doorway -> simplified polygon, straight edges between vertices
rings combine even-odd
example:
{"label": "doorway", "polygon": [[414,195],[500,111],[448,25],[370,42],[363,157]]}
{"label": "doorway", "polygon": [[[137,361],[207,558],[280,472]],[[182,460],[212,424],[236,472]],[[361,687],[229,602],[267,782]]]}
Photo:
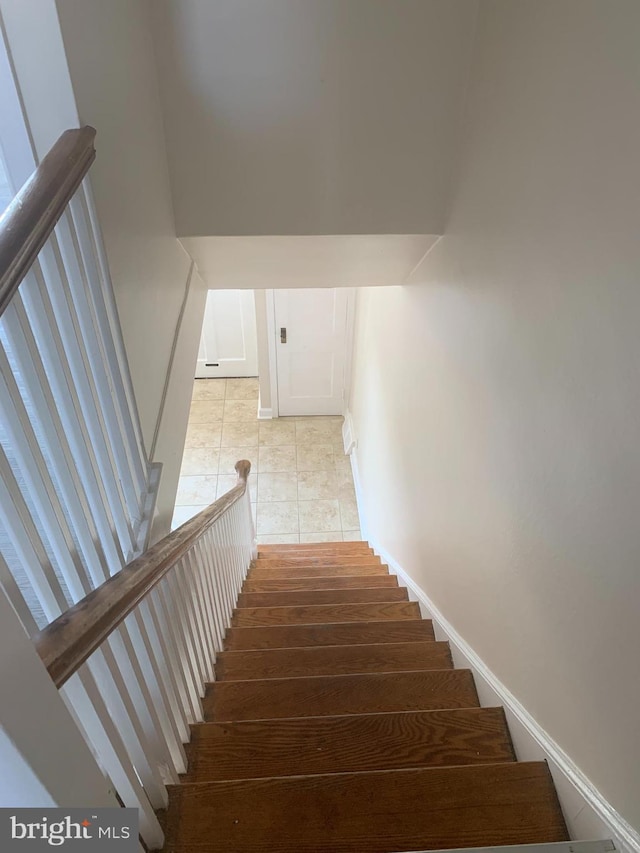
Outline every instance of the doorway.
{"label": "doorway", "polygon": [[275,336],[275,367],[278,409],[279,416],[342,415],[348,376],[354,292],[352,288],[305,288],[273,290],[273,332]]}

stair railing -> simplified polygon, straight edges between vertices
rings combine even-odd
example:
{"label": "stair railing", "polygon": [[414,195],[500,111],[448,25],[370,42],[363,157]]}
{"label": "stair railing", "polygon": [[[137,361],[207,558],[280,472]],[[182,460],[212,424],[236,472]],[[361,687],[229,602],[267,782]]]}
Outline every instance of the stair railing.
{"label": "stair railing", "polygon": [[85,177],[95,157],[95,129],[87,127],[65,131],[0,218],[0,581],[12,591],[17,586],[28,606],[21,617],[42,627],[145,549],[151,522],[161,466],[150,464],[146,455],[106,259],[89,186]]}
{"label": "stair railing", "polygon": [[163,833],[155,812],[167,805],[167,785],[186,769],[184,744],[189,738],[189,724],[201,720],[204,684],[214,678],[213,664],[256,544],[247,482],[250,462],[237,463],[238,484],[222,498],[146,552],[160,467],[149,462],[144,446],[103,245],[86,175],[95,156],[93,128],[65,131],[0,219],[0,593],[8,598],[66,704],[119,803],[139,809],[141,837],[148,850],[163,846]]}
{"label": "stair railing", "polygon": [[163,846],[162,829],[154,812],[167,806],[166,784],[178,782],[178,774],[187,771],[184,745],[189,739],[189,725],[203,720],[202,702],[206,683],[214,680],[214,658],[222,648],[226,629],[251,560],[255,557],[255,534],[247,480],[251,466],[247,460],[237,462],[238,484],[209,507],[170,534],[59,617],[34,637],[35,646],[54,683],[63,690],[80,726],[122,803],[139,809],[141,837],[150,850]]}

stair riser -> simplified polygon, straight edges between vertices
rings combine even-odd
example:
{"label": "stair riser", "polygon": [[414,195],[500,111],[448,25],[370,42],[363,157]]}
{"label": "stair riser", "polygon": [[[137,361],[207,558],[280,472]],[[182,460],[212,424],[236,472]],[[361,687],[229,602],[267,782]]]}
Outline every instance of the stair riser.
{"label": "stair riser", "polygon": [[445,642],[416,643],[318,647],[301,649],[278,649],[263,651],[223,652],[218,655],[216,665],[216,681],[241,680],[384,672],[412,671],[424,669],[452,669],[452,663],[449,644]]}
{"label": "stair riser", "polygon": [[296,607],[248,608],[236,610],[232,618],[232,627],[253,627],[304,624],[325,624],[354,622],[416,620],[421,619],[419,605],[415,602],[386,602],[357,604],[313,605]]}
{"label": "stair riser", "polygon": [[225,642],[225,650],[240,650],[337,645],[366,644],[422,641],[434,639],[433,627],[429,620],[405,620],[398,622],[354,623],[330,625],[296,626],[281,626],[261,628],[230,628],[227,632]]}
{"label": "stair riser", "polygon": [[304,565],[316,567],[323,566],[329,564],[338,566],[345,565],[381,565],[380,557],[368,554],[364,555],[352,554],[341,556],[342,555],[321,556],[304,556],[292,557],[288,556],[284,557],[260,557],[256,562],[255,567],[263,569],[293,567]]}
{"label": "stair riser", "polygon": [[218,682],[208,688],[203,703],[205,719],[213,722],[352,714],[359,714],[477,707],[479,703],[472,676],[469,670],[434,670],[430,671],[263,680]]}
{"label": "stair riser", "polygon": [[382,575],[341,576],[327,577],[319,577],[257,580],[247,579],[243,585],[243,592],[259,592],[292,591],[298,590],[309,591],[327,589],[355,589],[379,587],[384,588],[398,588],[398,580],[396,575]]}
{"label": "stair riser", "polygon": [[314,566],[302,561],[300,564],[292,566],[281,566],[265,568],[261,566],[253,568],[248,572],[247,579],[252,580],[263,580],[285,578],[300,578],[352,576],[363,575],[388,575],[388,566],[380,564],[369,563],[357,564],[347,563],[343,565],[330,565]]}
{"label": "stair riser", "polygon": [[172,789],[165,853],[198,849],[213,853],[385,853],[391,851],[448,849],[565,841],[569,839],[547,766],[539,762],[316,776],[184,785]]}
{"label": "stair riser", "polygon": [[322,556],[328,554],[344,555],[353,554],[365,555],[375,553],[366,543],[337,543],[333,545],[328,543],[282,544],[264,545],[258,545],[258,559],[264,558],[272,558],[281,556]]}
{"label": "stair riser", "polygon": [[408,601],[408,595],[407,590],[403,588],[367,588],[351,590],[330,589],[324,590],[258,593],[241,593],[238,599],[238,608],[314,605],[327,604],[346,604],[376,602]]}
{"label": "stair riser", "polygon": [[184,781],[201,782],[260,777],[402,769],[407,768],[466,765],[516,761],[503,712],[501,708],[483,708],[333,717],[323,717],[220,724],[206,723],[193,726],[192,749],[193,758]]}
{"label": "stair riser", "polygon": [[300,557],[324,557],[328,556],[343,557],[353,556],[362,557],[374,557],[373,548],[346,548],[343,546],[351,543],[345,543],[341,546],[336,548],[332,548],[327,545],[313,547],[309,544],[303,545],[280,545],[277,549],[274,545],[267,551],[265,545],[258,545],[258,560],[272,560],[282,558],[288,559]]}

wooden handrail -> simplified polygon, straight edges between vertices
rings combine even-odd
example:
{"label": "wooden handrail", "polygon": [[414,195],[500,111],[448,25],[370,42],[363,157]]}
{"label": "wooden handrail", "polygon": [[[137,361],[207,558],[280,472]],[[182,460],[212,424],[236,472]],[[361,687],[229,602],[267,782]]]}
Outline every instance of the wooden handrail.
{"label": "wooden handrail", "polygon": [[35,646],[53,681],[59,689],[123,621],[193,545],[205,531],[244,495],[251,466],[249,460],[241,460],[234,465],[238,475],[238,484],[219,499],[134,560],[43,629],[34,638]]}
{"label": "wooden handrail", "polygon": [[63,133],[10,204],[0,219],[0,316],[2,315],[89,169],[95,157],[94,141],[96,133],[94,128],[87,126],[83,128],[68,130]]}

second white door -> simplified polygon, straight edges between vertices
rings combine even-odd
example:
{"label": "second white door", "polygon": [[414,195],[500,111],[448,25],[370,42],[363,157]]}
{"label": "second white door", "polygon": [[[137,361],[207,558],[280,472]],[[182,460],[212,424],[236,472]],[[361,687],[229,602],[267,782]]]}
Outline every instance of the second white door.
{"label": "second white door", "polygon": [[279,416],[338,415],[343,414],[343,393],[345,385],[345,371],[349,288],[306,288],[274,291],[277,373],[278,406]]}
{"label": "second white door", "polygon": [[202,334],[196,372],[196,378],[237,377],[257,376],[258,372],[256,322],[254,295],[253,290],[208,290]]}

